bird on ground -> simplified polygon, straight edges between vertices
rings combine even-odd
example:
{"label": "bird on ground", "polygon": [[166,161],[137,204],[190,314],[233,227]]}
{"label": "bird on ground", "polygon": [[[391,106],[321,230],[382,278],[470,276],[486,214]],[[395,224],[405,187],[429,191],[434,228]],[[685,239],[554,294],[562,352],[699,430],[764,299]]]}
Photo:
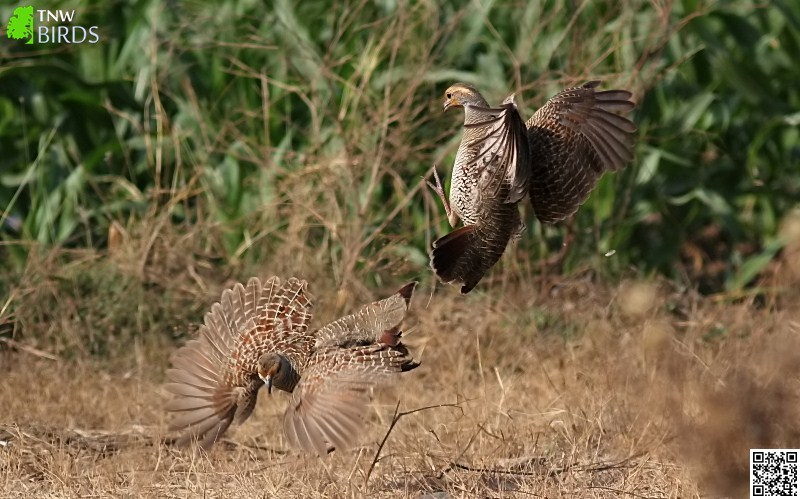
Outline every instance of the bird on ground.
{"label": "bird on ground", "polygon": [[391,380],[395,374],[412,370],[418,366],[401,340],[401,324],[406,314],[416,283],[407,284],[392,296],[363,306],[355,313],[341,318],[315,330],[309,330],[312,313],[312,299],[307,292],[307,282],[296,278],[281,281],[277,276],[263,283],[256,277],[225,290],[206,316],[197,336],[173,354],[166,390],[174,396],[165,409],[174,414],[170,430],[182,432],[175,440],[176,445],[184,446],[195,441],[204,449],[210,448],[234,422],[243,423],[253,411],[260,387],[265,387],[270,395],[273,388],[291,393],[289,405],[283,416],[283,432],[289,443],[307,452],[323,456],[332,450],[351,448],[362,431],[373,389],[377,384]]}
{"label": "bird on ground", "polygon": [[[442,282],[461,284],[461,294],[470,292],[502,255],[509,241],[520,236],[525,228],[516,205],[528,194],[536,217],[543,223],[556,223],[573,215],[584,202],[605,171],[617,171],[632,159],[633,135],[636,130],[634,123],[618,113],[627,113],[634,107],[629,90],[596,91],[600,81],[591,81],[579,87],[568,88],[555,95],[525,123],[521,117],[512,94],[497,107],[491,107],[475,87],[462,83],[453,84],[445,92],[444,111],[462,106],[465,112],[464,131],[453,167],[448,200],[434,166],[433,173],[435,183],[427,182],[443,202],[450,226],[456,229],[433,242],[430,265]],[[460,219],[463,225],[455,228]]]}

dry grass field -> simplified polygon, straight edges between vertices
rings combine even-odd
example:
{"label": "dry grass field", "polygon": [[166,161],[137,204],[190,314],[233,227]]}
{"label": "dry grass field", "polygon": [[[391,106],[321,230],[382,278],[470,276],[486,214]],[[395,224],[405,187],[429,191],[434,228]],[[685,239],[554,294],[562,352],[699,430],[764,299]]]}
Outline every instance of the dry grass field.
{"label": "dry grass field", "polygon": [[[262,395],[255,415],[207,454],[177,450],[166,444],[165,392],[160,387],[176,337],[189,335],[225,284],[252,274],[289,273],[304,275],[302,269],[272,265],[249,269],[227,268],[234,276],[218,274],[200,255],[188,256],[181,244],[196,236],[163,234],[157,243],[128,244],[112,252],[55,252],[30,258],[31,263],[12,288],[15,316],[1,315],[6,328],[19,326],[28,335],[3,341],[0,361],[0,497],[516,497],[746,497],[749,447],[792,447],[800,435],[799,371],[800,367],[800,299],[789,251],[777,262],[757,294],[705,298],[667,281],[631,279],[610,286],[588,269],[568,275],[530,274],[508,255],[487,282],[469,296],[459,296],[455,288],[433,287],[427,275],[413,300],[405,336],[423,365],[378,394],[360,448],[319,458],[303,456],[287,447],[278,428],[286,394]],[[317,322],[377,296],[368,291],[338,292],[322,268],[305,268],[316,301]],[[143,266],[142,245],[152,253]],[[385,284],[387,294],[403,282]]]}

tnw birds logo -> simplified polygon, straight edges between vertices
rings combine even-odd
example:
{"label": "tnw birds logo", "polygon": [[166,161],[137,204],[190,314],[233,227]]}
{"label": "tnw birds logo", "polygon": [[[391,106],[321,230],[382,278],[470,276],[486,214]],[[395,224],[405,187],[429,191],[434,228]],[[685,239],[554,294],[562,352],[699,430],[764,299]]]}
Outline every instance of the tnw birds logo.
{"label": "tnw birds logo", "polygon": [[7,31],[7,36],[9,39],[20,40],[27,39],[26,44],[34,44],[34,11],[33,6],[22,6],[16,8],[8,22]]}
{"label": "tnw birds logo", "polygon": [[95,44],[100,40],[97,26],[86,26],[76,23],[76,10],[61,10],[35,9],[32,5],[16,7],[8,22],[6,34],[9,39],[18,40],[26,40],[25,44],[80,44],[84,43]]}

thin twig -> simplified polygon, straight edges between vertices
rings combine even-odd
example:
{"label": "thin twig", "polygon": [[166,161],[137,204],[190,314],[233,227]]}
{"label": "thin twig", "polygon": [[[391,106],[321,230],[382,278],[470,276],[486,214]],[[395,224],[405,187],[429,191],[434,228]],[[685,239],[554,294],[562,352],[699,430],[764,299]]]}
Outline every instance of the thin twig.
{"label": "thin twig", "polygon": [[364,484],[366,488],[374,468],[379,460],[381,452],[394,428],[402,417],[426,410],[447,407],[456,407],[463,411],[459,403],[453,404],[440,404],[422,407],[403,412],[399,412],[400,401],[398,401],[394,413],[392,420],[374,456],[371,464],[365,477]]}
{"label": "thin twig", "polygon": [[[554,477],[570,470],[588,472],[592,473],[606,471],[622,467],[629,461],[642,455],[642,453],[638,453],[627,457],[619,461],[613,462],[604,462],[585,465],[574,464],[561,467],[550,470],[547,474],[548,477]],[[452,460],[449,465],[443,472],[453,469],[459,469],[472,472],[485,473],[491,473],[524,476],[542,476],[542,473],[526,471],[507,470],[494,468],[474,467],[464,465]]]}
{"label": "thin twig", "polygon": [[378,461],[381,452],[384,446],[387,441],[389,436],[393,429],[396,425],[399,420],[400,416],[399,409],[400,402],[398,399],[394,412],[392,420],[374,456],[365,478],[364,484],[366,489],[367,485],[372,472]]}
{"label": "thin twig", "polygon": [[44,351],[9,338],[0,338],[0,342],[5,343],[11,347],[18,349],[27,353],[41,358],[45,358],[49,360],[58,361],[61,359],[57,356],[48,352]]}
{"label": "thin twig", "polygon": [[665,496],[647,496],[619,489],[609,487],[601,486],[589,486],[590,489],[596,489],[614,492],[618,494],[625,494],[642,499],[665,499]]}
{"label": "thin twig", "polygon": [[[467,466],[453,461],[449,463],[448,467],[443,470],[443,474],[452,469],[458,469],[466,471],[481,473],[486,473],[501,474],[523,476],[541,476],[541,473],[534,472],[520,471],[506,470],[490,468],[476,467]],[[550,475],[559,474],[568,469],[568,467],[561,468],[551,471]]]}

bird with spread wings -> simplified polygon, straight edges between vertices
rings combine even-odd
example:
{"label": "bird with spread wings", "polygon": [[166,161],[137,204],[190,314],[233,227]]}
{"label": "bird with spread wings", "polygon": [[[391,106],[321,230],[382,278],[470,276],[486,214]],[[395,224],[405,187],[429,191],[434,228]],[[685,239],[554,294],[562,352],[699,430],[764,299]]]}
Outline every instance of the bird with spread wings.
{"label": "bird with spread wings", "polygon": [[[491,107],[476,88],[462,83],[450,86],[445,93],[444,111],[458,106],[465,110],[464,133],[454,162],[448,199],[434,167],[434,183],[429,183],[443,202],[449,223],[456,229],[433,242],[430,265],[442,282],[461,284],[461,293],[470,292],[502,255],[509,241],[520,234],[524,228],[517,205],[526,195],[530,196],[535,216],[543,223],[554,223],[572,216],[586,199],[604,172],[618,170],[632,159],[633,135],[636,129],[632,121],[618,113],[627,113],[634,107],[630,92],[623,90],[596,91],[598,80],[563,90],[553,97],[525,123],[521,117],[512,94],[499,107]],[[455,228],[460,219],[463,225]]]}
{"label": "bird with spread wings", "polygon": [[418,367],[401,340],[401,328],[416,283],[409,283],[390,297],[365,305],[355,313],[341,318],[315,330],[309,330],[312,313],[312,300],[308,294],[306,281],[291,278],[283,282],[275,276],[263,283],[257,278],[251,278],[246,285],[238,284],[222,293],[221,300],[212,306],[196,339],[191,340],[174,354],[165,389],[174,396],[165,408],[174,415],[170,429],[182,432],[175,442],[181,446],[197,441],[202,448],[210,448],[224,433],[233,422],[243,423],[253,411],[260,388],[265,387],[269,395],[275,389],[291,393],[290,401],[283,418],[283,432],[289,443],[305,451],[323,456],[333,448],[342,449],[352,446],[363,429],[364,420],[374,387],[398,374]]}

